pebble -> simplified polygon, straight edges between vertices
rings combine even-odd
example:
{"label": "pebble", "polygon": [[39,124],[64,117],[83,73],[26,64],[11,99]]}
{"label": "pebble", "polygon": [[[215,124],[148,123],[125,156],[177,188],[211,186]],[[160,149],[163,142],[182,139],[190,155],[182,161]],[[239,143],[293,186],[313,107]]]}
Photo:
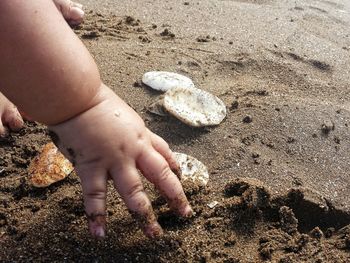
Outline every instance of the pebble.
{"label": "pebble", "polygon": [[335,130],[335,126],[333,122],[329,120],[328,120],[324,121],[324,122],[321,127],[321,130],[324,135],[328,135],[330,132]]}
{"label": "pebble", "polygon": [[218,203],[217,201],[213,201],[209,203],[208,202],[207,206],[212,209],[219,204]]}
{"label": "pebble", "polygon": [[251,123],[253,119],[252,118],[250,115],[247,115],[247,116],[243,118],[243,122],[246,123]]}

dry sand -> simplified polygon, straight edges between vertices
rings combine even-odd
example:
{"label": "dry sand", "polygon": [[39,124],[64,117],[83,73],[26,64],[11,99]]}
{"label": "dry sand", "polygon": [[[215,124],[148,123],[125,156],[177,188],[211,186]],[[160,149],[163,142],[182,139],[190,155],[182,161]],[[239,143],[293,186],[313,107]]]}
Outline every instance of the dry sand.
{"label": "dry sand", "polygon": [[[151,195],[156,199],[155,206],[167,236],[156,242],[146,240],[134,226],[119,198],[112,190],[109,199],[109,238],[97,243],[88,238],[81,200],[79,180],[73,174],[69,179],[43,190],[32,189],[25,183],[26,169],[31,158],[47,140],[43,127],[29,123],[24,131],[1,142],[0,177],[0,237],[4,248],[0,253],[0,259],[22,261],[28,260],[146,262],[350,262],[350,178],[349,173],[350,77],[350,2],[337,0],[325,1],[228,0],[182,1],[111,0],[97,1],[82,1],[88,11],[85,23],[76,30],[94,56],[100,68],[104,82],[111,87],[139,113],[151,129],[166,139],[174,150],[192,155],[206,164],[211,174],[208,189],[187,191],[197,214],[191,221],[182,221],[167,213],[165,204],[149,189]],[[192,78],[198,87],[211,92],[221,98],[229,109],[227,119],[218,127],[207,129],[191,129],[173,118],[153,116],[146,109],[159,95],[140,84],[141,74],[151,70],[166,70],[184,74]],[[206,204],[214,200],[220,204],[212,210]]]}

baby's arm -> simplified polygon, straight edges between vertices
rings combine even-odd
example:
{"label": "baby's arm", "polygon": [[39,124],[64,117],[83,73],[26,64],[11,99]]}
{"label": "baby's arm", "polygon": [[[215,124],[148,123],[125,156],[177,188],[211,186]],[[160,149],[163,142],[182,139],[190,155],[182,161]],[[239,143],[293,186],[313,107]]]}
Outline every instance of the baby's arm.
{"label": "baby's arm", "polygon": [[37,1],[5,0],[0,2],[0,32],[1,36],[0,47],[0,69],[1,75],[0,86],[4,94],[23,111],[31,114],[32,118],[46,124],[56,124],[82,112],[97,103],[94,98],[98,92],[101,83],[97,67],[86,49],[66,23],[52,1],[39,0]]}
{"label": "baby's arm", "polygon": [[23,126],[23,120],[20,114],[15,106],[0,92],[0,138],[6,136],[9,130],[15,131],[20,130]]}
{"label": "baby's arm", "polygon": [[166,142],[146,128],[141,118],[124,102],[106,86],[102,84],[96,65],[86,48],[67,25],[52,2],[45,0],[28,1],[18,0],[2,0],[0,4],[0,58],[0,87],[2,92],[33,119],[48,125],[53,138],[60,149],[74,164],[82,184],[86,212],[89,220],[89,229],[93,235],[100,237],[105,236],[106,182],[108,178],[112,178],[115,186],[132,214],[137,218],[146,234],[151,237],[159,235],[162,230],[157,222],[149,200],[144,192],[137,168],[141,170],[144,176],[154,184],[166,198],[171,208],[183,216],[190,216],[192,212],[177,176],[171,171],[179,168]]}

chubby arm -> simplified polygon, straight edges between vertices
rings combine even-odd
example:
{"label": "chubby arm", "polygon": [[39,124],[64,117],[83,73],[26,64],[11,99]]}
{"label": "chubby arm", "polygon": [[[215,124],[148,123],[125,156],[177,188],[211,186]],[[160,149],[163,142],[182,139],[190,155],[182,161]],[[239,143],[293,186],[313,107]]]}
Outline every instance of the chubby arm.
{"label": "chubby arm", "polygon": [[52,2],[47,0],[28,1],[24,0],[1,0],[0,5],[0,90],[33,119],[49,126],[56,144],[66,157],[71,160],[81,180],[84,197],[84,201],[90,232],[97,237],[105,237],[105,220],[107,181],[111,177],[117,190],[131,213],[137,220],[147,236],[154,237],[161,234],[162,230],[156,219],[149,200],[144,190],[138,170],[151,182],[155,185],[167,200],[170,208],[182,216],[190,216],[192,212],[179,180],[173,171],[178,170],[178,166],[172,152],[166,142],[146,128],[141,118],[120,98],[101,82],[98,70],[92,58],[84,46],[67,25]]}
{"label": "chubby arm", "polygon": [[23,111],[29,114],[34,119],[45,124],[56,124],[75,116],[93,106],[97,103],[94,99],[100,88],[101,82],[97,67],[91,56],[85,47],[67,24],[52,1],[42,0],[29,1],[19,0],[2,0],[0,4],[0,87],[2,92]]}

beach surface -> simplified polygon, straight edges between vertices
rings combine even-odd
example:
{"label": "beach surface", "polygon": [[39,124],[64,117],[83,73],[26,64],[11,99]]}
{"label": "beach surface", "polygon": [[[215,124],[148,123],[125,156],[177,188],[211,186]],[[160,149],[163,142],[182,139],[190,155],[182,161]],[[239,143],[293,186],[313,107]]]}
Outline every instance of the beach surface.
{"label": "beach surface", "polygon": [[[17,261],[170,262],[350,262],[350,91],[350,2],[337,0],[281,0],[231,0],[173,1],[149,0],[119,1],[105,0],[101,1],[81,0],[87,15],[82,25],[74,29],[94,57],[100,69],[103,81],[140,114],[149,128],[167,141],[173,150],[194,156],[208,167],[210,179],[206,189],[185,188],[196,214],[191,220],[180,219],[169,213],[166,204],[148,184],[147,189],[154,202],[155,210],[165,231],[165,238],[155,241],[146,239],[131,218],[117,193],[110,187],[108,202],[108,239],[95,242],[88,236],[83,207],[79,180],[74,173],[63,181],[44,189],[35,189],[27,184],[27,168],[31,160],[49,139],[43,126],[28,122],[24,130],[0,141],[0,241],[0,260]],[[161,94],[143,85],[141,80],[143,73],[155,70],[176,72],[190,77],[197,87],[215,94],[227,105],[228,114],[224,122],[214,128],[191,128],[171,117],[162,117],[149,113],[148,108]],[[219,202],[213,209],[207,205],[213,201]]]}

